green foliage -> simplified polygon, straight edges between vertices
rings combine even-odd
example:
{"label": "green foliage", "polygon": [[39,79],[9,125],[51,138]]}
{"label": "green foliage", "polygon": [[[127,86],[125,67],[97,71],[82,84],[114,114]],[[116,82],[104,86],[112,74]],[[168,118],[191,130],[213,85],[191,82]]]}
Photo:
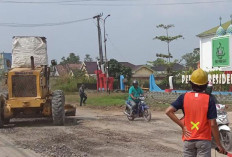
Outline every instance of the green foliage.
{"label": "green foliage", "polygon": [[120,77],[121,73],[121,65],[118,61],[114,59],[110,59],[108,63],[109,67],[109,74],[110,76],[116,78],[114,79],[118,79]]}
{"label": "green foliage", "polygon": [[56,90],[59,89],[64,91],[65,92],[74,92],[78,91],[77,86],[77,84],[84,83],[96,83],[96,79],[92,77],[88,77],[90,78],[84,76],[72,77],[71,77],[65,76],[67,77],[51,78],[51,88],[52,90]]}
{"label": "green foliage", "polygon": [[113,59],[110,59],[108,63],[109,65],[109,74],[110,76],[116,78],[114,79],[119,79],[120,75],[124,75],[124,77],[128,80],[130,80],[132,76],[132,69],[128,67],[126,67],[120,64],[117,60]]}
{"label": "green foliage", "polygon": [[75,69],[77,70],[72,70],[73,73],[75,78],[79,78],[84,77],[85,73],[85,72],[79,69]]}
{"label": "green foliage", "polygon": [[88,53],[87,55],[86,53],[84,60],[86,62],[92,62],[93,60]]}
{"label": "green foliage", "polygon": [[122,65],[121,68],[121,72],[123,76],[124,74],[124,77],[128,80],[130,80],[132,76],[132,69],[128,67],[126,67]]}
{"label": "green foliage", "polygon": [[213,70],[215,71],[210,71],[207,73],[212,75],[213,74],[224,74],[224,72],[217,70]]}
{"label": "green foliage", "polygon": [[[87,92],[88,97],[87,101],[87,105],[90,106],[100,106],[104,107],[109,106],[121,106],[125,104],[125,101],[128,97],[128,93],[113,93],[109,94],[105,93],[88,93],[88,90]],[[79,102],[80,99],[78,95],[77,94],[75,95],[71,94],[73,95],[66,95],[66,101],[69,103],[75,103]]]}
{"label": "green foliage", "polygon": [[187,68],[189,69],[185,71],[184,75],[191,75],[195,69],[194,70],[191,66],[190,68]]}
{"label": "green foliage", "polygon": [[169,36],[168,30],[170,29],[168,28],[174,27],[176,27],[172,24],[167,25],[161,24],[155,27],[160,28],[161,28],[165,29],[166,33],[166,36],[162,35],[164,36],[156,36],[152,39],[154,40],[156,39],[162,41],[162,42],[166,42],[167,44],[168,49],[168,53],[166,54],[161,54],[163,53],[157,54],[157,57],[166,58],[168,58],[169,59],[169,63],[170,62],[170,58],[173,58],[172,54],[170,52],[169,46],[170,42],[171,42],[180,38],[184,38],[183,37],[182,35],[173,36]]}
{"label": "green foliage", "polygon": [[68,57],[67,58],[63,57],[62,56],[60,64],[64,65],[67,64],[76,64],[80,63],[80,57],[74,53],[70,53]]}
{"label": "green foliage", "polygon": [[198,48],[196,48],[192,51],[194,52],[188,53],[187,53],[181,57],[185,62],[185,65],[186,67],[196,69],[197,67],[197,65],[200,60],[200,49]]}
{"label": "green foliage", "polygon": [[173,58],[173,56],[169,53],[168,55],[162,54],[157,53],[156,56],[156,57],[167,58]]}
{"label": "green foliage", "polygon": [[180,38],[184,38],[183,37],[182,35],[178,35],[176,36],[171,37],[167,36],[157,36],[153,39],[159,39],[157,40],[163,41],[168,43],[174,40],[176,40]]}
{"label": "green foliage", "polygon": [[161,58],[158,58],[154,61],[148,61],[148,65],[149,63],[152,67],[153,66],[166,65],[166,61],[165,60]]}
{"label": "green foliage", "polygon": [[163,28],[167,30],[168,29],[172,27],[176,27],[172,24],[167,25],[161,24],[160,24],[155,27],[159,28]]}

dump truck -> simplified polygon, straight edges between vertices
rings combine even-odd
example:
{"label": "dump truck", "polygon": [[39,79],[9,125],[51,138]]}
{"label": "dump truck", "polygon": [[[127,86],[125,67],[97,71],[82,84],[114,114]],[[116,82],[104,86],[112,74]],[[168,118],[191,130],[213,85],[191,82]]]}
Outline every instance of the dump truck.
{"label": "dump truck", "polygon": [[[47,43],[45,37],[23,37],[13,37],[12,63],[12,67],[6,75],[8,91],[7,93],[2,93],[0,96],[0,114],[1,112],[0,121],[0,127],[9,122],[11,118],[24,117],[38,117],[42,116],[47,117],[52,117],[54,125],[64,125],[65,121],[65,97],[63,91],[59,90],[51,91],[49,83],[50,77],[50,68],[47,62]],[[72,110],[76,109],[71,108]],[[70,108],[70,104],[68,107]]]}

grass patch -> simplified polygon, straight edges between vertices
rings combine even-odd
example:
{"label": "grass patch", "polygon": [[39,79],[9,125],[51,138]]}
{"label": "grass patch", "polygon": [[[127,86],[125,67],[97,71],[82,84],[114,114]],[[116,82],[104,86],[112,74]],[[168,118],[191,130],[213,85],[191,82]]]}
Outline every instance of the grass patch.
{"label": "grass patch", "polygon": [[[119,106],[124,105],[126,100],[127,100],[128,96],[128,94],[126,93],[110,93],[112,94],[104,93],[87,93],[88,97],[86,104],[89,106]],[[70,94],[66,94],[66,103],[70,103],[72,104],[79,105],[80,99],[79,94],[77,93],[68,93]]]}
{"label": "grass patch", "polygon": [[[88,97],[88,98],[86,102],[87,106],[98,107],[116,106],[120,107],[125,104],[125,102],[128,98],[128,93],[110,93],[112,94],[104,93],[96,93],[98,92],[92,93],[88,93],[87,91]],[[66,100],[66,104],[70,104],[79,105],[80,100],[79,93],[77,92],[73,92],[71,93],[65,93]],[[151,107],[152,110],[160,111],[164,111],[170,104],[166,103],[148,103],[147,101],[148,106]]]}

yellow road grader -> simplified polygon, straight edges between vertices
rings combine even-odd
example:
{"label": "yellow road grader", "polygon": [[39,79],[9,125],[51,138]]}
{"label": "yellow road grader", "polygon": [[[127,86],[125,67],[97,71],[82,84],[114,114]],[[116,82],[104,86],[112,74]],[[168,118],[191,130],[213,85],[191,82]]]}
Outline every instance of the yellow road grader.
{"label": "yellow road grader", "polygon": [[[50,74],[50,68],[46,65],[35,66],[34,60],[34,56],[30,56],[30,67],[16,67],[11,69],[7,74],[7,79],[8,93],[2,94],[1,93],[0,100],[1,105],[0,110],[1,115],[0,118],[0,128],[5,124],[9,123],[11,118],[20,117],[37,117],[39,116],[52,117],[54,125],[64,125],[65,121],[65,98],[64,94],[61,90],[51,91],[49,86]],[[75,108],[70,108],[70,106],[66,106],[70,110],[75,111]],[[45,38],[40,37],[41,41],[46,42]],[[74,111],[71,115],[75,115]],[[14,55],[14,53],[11,54]]]}

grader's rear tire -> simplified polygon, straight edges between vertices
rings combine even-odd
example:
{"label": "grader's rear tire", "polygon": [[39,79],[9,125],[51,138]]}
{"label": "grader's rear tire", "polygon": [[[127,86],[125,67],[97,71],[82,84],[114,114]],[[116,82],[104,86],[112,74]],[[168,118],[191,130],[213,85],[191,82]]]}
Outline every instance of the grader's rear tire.
{"label": "grader's rear tire", "polygon": [[4,107],[6,102],[7,96],[9,94],[5,93],[1,93],[0,96],[0,128],[2,128],[4,124]]}
{"label": "grader's rear tire", "polygon": [[53,92],[52,97],[52,112],[53,124],[56,125],[64,125],[65,117],[65,113],[64,109],[65,99],[64,94],[61,90],[57,90]]}
{"label": "grader's rear tire", "polygon": [[1,112],[0,119],[0,128],[2,128],[4,124],[2,110],[3,112],[3,109],[1,105],[0,108],[0,114]]}

